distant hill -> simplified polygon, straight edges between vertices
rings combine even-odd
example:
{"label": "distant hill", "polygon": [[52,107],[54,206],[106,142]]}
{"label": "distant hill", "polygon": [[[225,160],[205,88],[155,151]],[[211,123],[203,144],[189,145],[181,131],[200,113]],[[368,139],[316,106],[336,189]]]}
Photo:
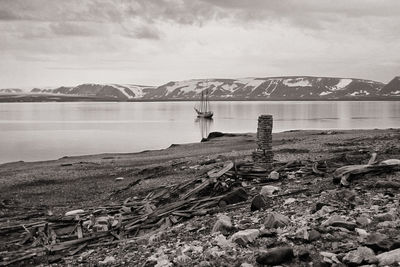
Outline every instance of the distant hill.
{"label": "distant hill", "polygon": [[93,102],[100,98],[102,102],[106,100],[121,101],[154,101],[177,100],[197,100],[203,91],[208,90],[211,100],[335,100],[368,99],[400,99],[400,77],[395,77],[387,86],[383,83],[369,80],[348,78],[314,77],[305,76],[288,76],[284,77],[250,78],[232,79],[198,79],[182,81],[173,81],[160,86],[148,86],[128,84],[83,84],[73,87],[43,88],[35,88],[31,90],[31,94],[43,95],[69,96],[83,97],[87,99],[93,98]]}
{"label": "distant hill", "polygon": [[400,76],[396,76],[398,77],[393,78],[388,84],[384,86],[380,92],[382,95],[395,96],[399,96],[400,98]]}
{"label": "distant hill", "polygon": [[14,93],[18,94],[23,92],[23,90],[22,89],[6,88],[4,89],[0,89],[0,93],[5,94],[16,94]]}

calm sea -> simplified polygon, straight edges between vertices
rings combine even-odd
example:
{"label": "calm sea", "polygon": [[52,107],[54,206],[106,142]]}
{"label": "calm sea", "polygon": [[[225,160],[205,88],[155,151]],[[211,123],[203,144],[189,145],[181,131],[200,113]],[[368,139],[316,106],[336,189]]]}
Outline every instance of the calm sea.
{"label": "calm sea", "polygon": [[272,114],[274,118],[274,132],[296,129],[359,129],[382,128],[400,128],[400,101],[332,102],[328,101],[308,102],[244,102],[213,102],[211,106],[215,114],[213,121],[200,121],[195,118],[194,102],[98,103],[87,102],[71,103],[0,103],[0,163],[22,160],[27,161],[54,159],[66,156],[92,154],[108,152],[136,152],[144,150],[165,148],[174,143],[197,142],[210,131],[233,132],[255,132],[257,127],[257,117],[261,114]]}

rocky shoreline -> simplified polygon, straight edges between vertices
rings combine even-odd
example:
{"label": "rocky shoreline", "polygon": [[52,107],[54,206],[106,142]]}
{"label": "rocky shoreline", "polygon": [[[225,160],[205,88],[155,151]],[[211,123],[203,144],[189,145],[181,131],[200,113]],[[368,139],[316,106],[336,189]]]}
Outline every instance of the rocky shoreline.
{"label": "rocky shoreline", "polygon": [[[92,265],[127,266],[252,266],[272,265],[295,266],[356,266],[361,265],[378,266],[396,266],[400,260],[400,213],[398,196],[400,188],[400,172],[395,169],[385,172],[368,172],[353,176],[348,185],[344,186],[334,181],[334,171],[344,166],[367,164],[375,152],[377,162],[400,158],[400,129],[382,130],[322,131],[291,131],[273,135],[274,168],[279,175],[273,179],[250,178],[239,180],[247,195],[247,199],[235,204],[216,205],[212,212],[196,215],[159,229],[144,231],[133,238],[119,241],[112,237],[96,246],[88,244],[72,256],[68,250],[59,257],[49,254],[20,261],[14,265],[87,266]],[[150,192],[172,185],[191,181],[203,174],[215,170],[219,170],[229,162],[250,162],[255,146],[255,134],[222,135],[203,142],[194,144],[174,145],[167,149],[131,154],[112,154],[65,158],[53,161],[27,163],[19,162],[0,165],[1,221],[0,230],[16,223],[31,223],[43,218],[65,214],[69,210],[120,203],[130,197],[142,199]],[[0,238],[0,262],[7,263],[3,258],[11,251],[7,239]],[[42,215],[22,218],[21,214],[27,214],[27,208]],[[221,176],[226,184],[229,176]],[[174,203],[171,197],[165,201]]]}

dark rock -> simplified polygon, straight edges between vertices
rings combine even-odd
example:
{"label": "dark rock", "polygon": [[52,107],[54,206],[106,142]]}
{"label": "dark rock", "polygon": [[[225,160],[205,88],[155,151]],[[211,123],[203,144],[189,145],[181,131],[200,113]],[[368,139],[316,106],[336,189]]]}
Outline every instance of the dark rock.
{"label": "dark rock", "polygon": [[293,249],[289,247],[279,247],[270,250],[259,255],[256,258],[257,263],[267,265],[277,265],[283,263],[288,262],[292,260],[294,256]]}
{"label": "dark rock", "polygon": [[327,205],[326,203],[318,202],[314,204],[311,209],[311,213],[314,213],[321,209],[322,207]]}
{"label": "dark rock", "polygon": [[265,199],[261,195],[257,194],[253,199],[251,205],[251,211],[261,210],[267,207],[267,203]]}
{"label": "dark rock", "polygon": [[375,187],[380,188],[391,188],[396,189],[400,188],[400,182],[390,181],[379,181],[375,183]]}
{"label": "dark rock", "polygon": [[312,229],[312,230],[308,232],[309,237],[308,238],[309,241],[312,242],[317,240],[320,239],[321,235],[317,230]]}
{"label": "dark rock", "polygon": [[275,237],[277,235],[277,231],[274,229],[264,229],[260,230],[260,236],[263,237]]}
{"label": "dark rock", "polygon": [[239,188],[229,193],[220,200],[219,204],[222,208],[223,207],[226,205],[238,203],[247,200],[248,196],[247,192],[243,188]]}
{"label": "dark rock", "polygon": [[307,249],[303,248],[302,248],[298,251],[298,255],[297,253],[299,259],[302,261],[309,261],[310,259],[310,253]]}

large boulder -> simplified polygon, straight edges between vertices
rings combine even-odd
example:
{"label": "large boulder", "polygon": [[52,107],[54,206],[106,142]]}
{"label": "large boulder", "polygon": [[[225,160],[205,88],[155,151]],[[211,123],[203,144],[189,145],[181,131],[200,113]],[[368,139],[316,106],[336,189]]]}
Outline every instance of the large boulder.
{"label": "large boulder", "polygon": [[393,250],[377,255],[377,258],[379,262],[379,266],[384,266],[393,264],[398,263],[400,263],[400,248],[398,249]]}

